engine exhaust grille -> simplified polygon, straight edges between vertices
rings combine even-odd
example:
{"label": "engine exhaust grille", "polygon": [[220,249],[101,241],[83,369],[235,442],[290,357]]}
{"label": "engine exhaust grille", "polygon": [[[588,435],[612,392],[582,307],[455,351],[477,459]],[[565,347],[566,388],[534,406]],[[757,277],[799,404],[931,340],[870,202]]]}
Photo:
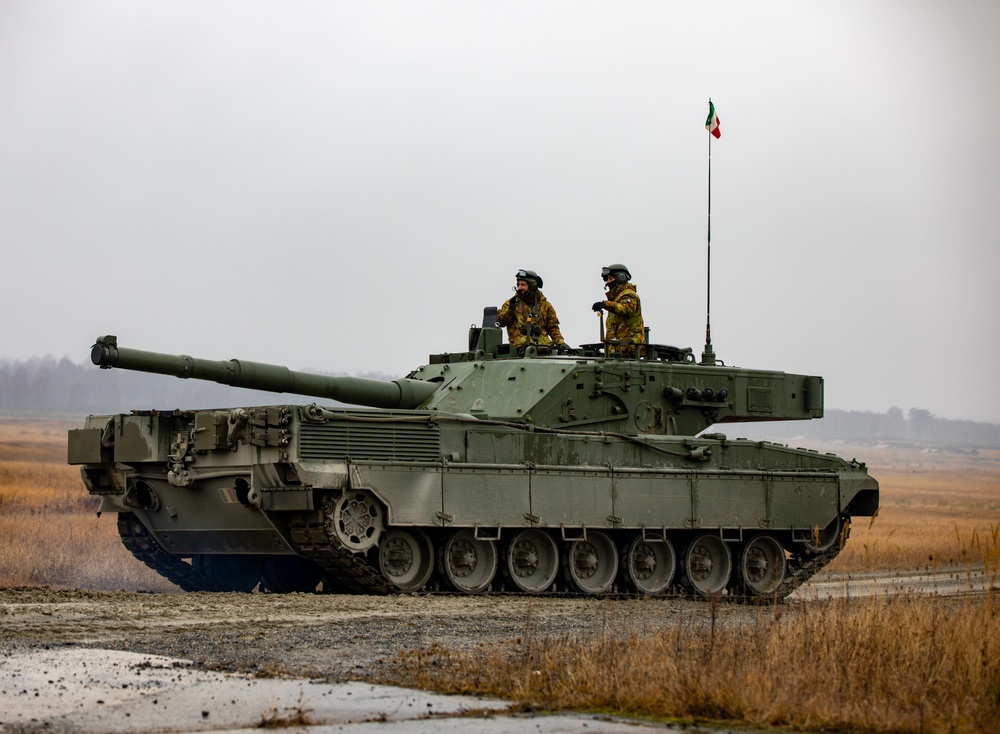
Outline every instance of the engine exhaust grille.
{"label": "engine exhaust grille", "polygon": [[302,422],[299,433],[299,456],[301,460],[347,459],[358,460],[437,461],[441,459],[439,426],[425,423],[391,422],[371,423],[347,419],[320,423]]}

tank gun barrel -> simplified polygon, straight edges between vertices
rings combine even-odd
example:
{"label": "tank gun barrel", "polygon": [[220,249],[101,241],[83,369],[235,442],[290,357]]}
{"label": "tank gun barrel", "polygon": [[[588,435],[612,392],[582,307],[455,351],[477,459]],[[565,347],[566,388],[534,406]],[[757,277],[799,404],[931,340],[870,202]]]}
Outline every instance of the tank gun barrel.
{"label": "tank gun barrel", "polygon": [[392,409],[412,409],[418,407],[436,391],[437,384],[419,380],[403,379],[385,381],[343,376],[327,376],[295,371],[283,366],[234,359],[218,361],[119,347],[115,335],[98,337],[91,351],[91,361],[103,369],[117,368],[173,376],[178,378],[211,381],[226,385],[273,392],[289,393],[333,400],[349,404]]}

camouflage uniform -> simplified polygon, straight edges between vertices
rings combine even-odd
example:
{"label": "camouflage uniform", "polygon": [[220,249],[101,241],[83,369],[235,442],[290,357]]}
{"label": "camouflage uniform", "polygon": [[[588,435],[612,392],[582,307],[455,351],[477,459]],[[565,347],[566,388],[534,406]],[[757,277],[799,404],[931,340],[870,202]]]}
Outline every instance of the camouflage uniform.
{"label": "camouflage uniform", "polygon": [[[508,342],[519,348],[529,344],[548,346],[563,346],[565,342],[559,327],[559,321],[554,308],[541,291],[536,289],[534,303],[528,304],[523,297],[516,297],[504,303],[500,308],[497,315],[497,325],[507,327]],[[532,326],[537,326],[541,332],[531,337]]]}
{"label": "camouflage uniform", "polygon": [[[611,302],[606,319],[606,339],[641,344],[645,344],[645,334],[640,301],[634,285],[629,282],[613,286],[608,292],[605,300]],[[617,354],[627,357],[636,357],[636,347],[628,345],[616,346],[611,344],[608,348],[608,356]],[[640,354],[645,350],[640,350]]]}

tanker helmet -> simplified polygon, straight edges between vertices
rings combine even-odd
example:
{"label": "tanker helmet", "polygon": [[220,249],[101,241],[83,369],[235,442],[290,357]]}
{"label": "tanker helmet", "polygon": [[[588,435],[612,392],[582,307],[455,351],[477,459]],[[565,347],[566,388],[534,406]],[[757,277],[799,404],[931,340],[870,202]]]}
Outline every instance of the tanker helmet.
{"label": "tanker helmet", "polygon": [[519,269],[515,275],[515,280],[523,280],[527,282],[530,288],[534,289],[543,287],[543,279],[534,271],[531,270]]}
{"label": "tanker helmet", "polygon": [[602,269],[601,274],[602,280],[606,281],[609,276],[613,275],[617,283],[623,284],[631,280],[631,275],[626,266],[620,263],[616,263],[603,268]]}

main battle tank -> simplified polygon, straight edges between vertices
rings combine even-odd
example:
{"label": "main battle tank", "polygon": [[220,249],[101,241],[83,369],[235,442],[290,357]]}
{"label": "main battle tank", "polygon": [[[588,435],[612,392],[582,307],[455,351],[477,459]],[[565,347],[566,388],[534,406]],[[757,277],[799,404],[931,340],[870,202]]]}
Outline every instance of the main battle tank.
{"label": "main battle tank", "polygon": [[810,450],[702,432],[716,424],[821,418],[823,411],[823,378],[726,366],[712,359],[696,362],[691,350],[650,344],[638,359],[609,358],[602,343],[558,355],[533,346],[519,352],[503,341],[490,308],[482,327],[471,327],[467,351],[436,355],[404,378],[390,382],[309,374],[244,360],[214,361],[121,348],[114,335],[98,338],[91,360],[103,368],[121,368],[314,397],[320,402],[203,410],[137,410],[127,414],[92,416],[69,436],[69,463],[79,465],[88,491],[101,497],[100,511],[116,511],[122,542],[137,558],[185,590],[385,593],[427,591],[603,594],[617,592],[781,599],[834,558],[848,539],[851,518],[876,514],[880,489],[863,464]]}

